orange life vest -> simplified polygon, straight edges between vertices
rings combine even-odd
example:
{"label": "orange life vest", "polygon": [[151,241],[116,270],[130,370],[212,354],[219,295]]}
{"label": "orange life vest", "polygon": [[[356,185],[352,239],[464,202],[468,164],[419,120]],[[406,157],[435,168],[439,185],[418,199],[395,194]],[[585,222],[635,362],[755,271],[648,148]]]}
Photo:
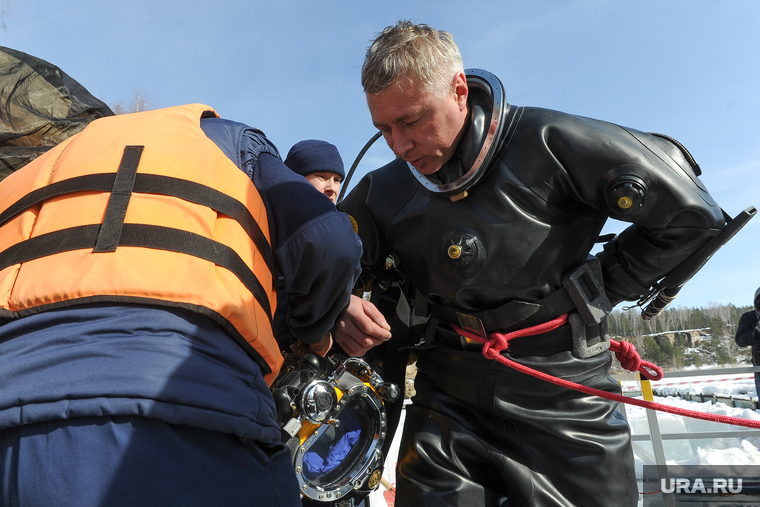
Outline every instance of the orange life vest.
{"label": "orange life vest", "polygon": [[67,305],[100,302],[145,303],[189,308],[214,319],[234,337],[263,368],[268,384],[276,377],[283,360],[270,326],[276,303],[275,271],[265,204],[251,180],[201,131],[200,118],[217,116],[211,107],[194,104],[158,110],[98,119],[83,130],[0,182],[0,317],[19,317]]}

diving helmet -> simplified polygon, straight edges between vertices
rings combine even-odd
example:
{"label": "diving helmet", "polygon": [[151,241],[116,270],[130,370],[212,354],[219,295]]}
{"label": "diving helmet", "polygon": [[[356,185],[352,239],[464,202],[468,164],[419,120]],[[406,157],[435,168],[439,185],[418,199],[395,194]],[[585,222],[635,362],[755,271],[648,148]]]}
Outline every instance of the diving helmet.
{"label": "diving helmet", "polygon": [[387,429],[387,421],[384,403],[397,400],[400,393],[398,385],[387,383],[365,360],[334,355],[327,358],[308,353],[303,359],[294,361],[284,368],[271,387],[277,410],[277,421],[281,429],[283,442],[289,447],[302,497],[315,501],[350,506],[378,487],[382,474],[384,459],[382,448]]}

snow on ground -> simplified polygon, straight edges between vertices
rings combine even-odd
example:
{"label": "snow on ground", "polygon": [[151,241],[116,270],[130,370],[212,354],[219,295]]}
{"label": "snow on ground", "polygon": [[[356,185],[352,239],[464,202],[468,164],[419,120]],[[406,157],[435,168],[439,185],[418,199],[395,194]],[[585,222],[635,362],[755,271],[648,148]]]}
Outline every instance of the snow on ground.
{"label": "snow on ground", "polygon": [[[668,397],[654,397],[654,402],[690,410],[745,419],[760,421],[760,410],[741,408],[734,408],[722,403],[688,401],[677,397],[678,393],[685,394],[704,394],[747,399],[757,399],[753,374],[668,378],[652,383],[652,389],[658,389]],[[706,439],[676,440],[664,440],[663,444],[668,464],[681,465],[723,464],[728,465],[760,465],[760,437],[741,437],[722,438],[717,437]],[[657,419],[661,434],[680,433],[734,431],[752,431],[752,429],[736,425],[728,425],[658,412]],[[645,409],[628,405],[625,410],[634,435],[650,434]],[[647,442],[638,443],[651,452],[651,444]],[[637,455],[637,473],[643,463]]]}
{"label": "snow on ground", "polygon": [[[704,439],[664,440],[663,445],[667,462],[674,465],[727,464],[760,464],[760,437],[740,437],[720,438],[718,434],[715,438]],[[750,431],[753,429],[735,425],[729,425],[658,412],[657,417],[660,434],[707,432]],[[696,411],[745,419],[760,420],[760,412],[756,410],[733,408],[721,403],[693,402],[671,397],[666,398],[655,397],[654,402]],[[626,412],[633,435],[649,435],[649,427],[644,408],[627,406]],[[652,453],[652,447],[648,441],[637,443]],[[643,461],[637,456],[637,473]]]}
{"label": "snow on ground", "polygon": [[658,388],[663,395],[674,396],[681,394],[699,394],[741,397],[758,399],[755,391],[754,376],[750,374],[726,374],[720,375],[671,378],[666,378],[660,381],[652,382],[653,389]]}
{"label": "snow on ground", "polygon": [[[721,403],[687,401],[676,397],[676,393],[711,394],[758,399],[752,374],[722,375],[666,378],[658,382],[652,382],[652,388],[662,388],[662,393],[672,395],[665,397],[655,396],[654,402],[697,411],[760,421],[760,410],[733,408]],[[672,465],[760,465],[760,437],[738,437],[678,440],[664,440],[663,445],[667,462]],[[723,424],[658,412],[657,419],[661,434],[730,431],[753,431],[746,427]],[[649,429],[645,409],[627,404],[625,412],[634,435],[649,435]],[[404,412],[387,459],[383,476],[387,483],[395,486],[395,468]],[[370,495],[371,507],[393,507],[393,496],[382,485]],[[641,389],[637,382],[622,382],[623,391],[629,393]],[[636,474],[641,478],[644,462],[640,456],[636,456]],[[647,441],[637,441],[637,445],[653,455],[651,443]]]}
{"label": "snow on ground", "polygon": [[[723,403],[687,401],[679,398],[678,394],[701,394],[757,400],[753,374],[723,375],[668,378],[652,383],[652,387],[667,397],[655,396],[653,402],[690,410],[758,421],[760,417],[760,410],[731,407]],[[735,436],[722,438],[718,435],[710,438],[669,440],[662,440],[666,460],[669,465],[760,465],[760,437],[749,436],[745,437]],[[674,415],[662,412],[656,412],[660,434],[757,431],[743,426],[729,425]],[[645,408],[626,405],[626,412],[633,435],[649,435],[649,428]],[[641,479],[644,461],[640,455],[635,455],[636,476]],[[653,454],[651,441],[639,441],[635,444]],[[625,385],[634,383],[623,382],[624,391],[638,388]]]}

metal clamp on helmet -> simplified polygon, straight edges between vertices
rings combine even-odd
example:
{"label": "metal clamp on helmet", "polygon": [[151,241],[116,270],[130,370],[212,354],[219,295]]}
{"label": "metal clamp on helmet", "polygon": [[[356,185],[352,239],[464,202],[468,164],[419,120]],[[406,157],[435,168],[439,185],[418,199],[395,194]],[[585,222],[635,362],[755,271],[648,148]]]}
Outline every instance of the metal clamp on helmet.
{"label": "metal clamp on helmet", "polygon": [[320,502],[332,502],[353,505],[353,500],[365,496],[378,487],[381,478],[384,459],[381,449],[386,436],[387,424],[384,402],[394,402],[400,395],[398,386],[385,382],[363,359],[334,356],[326,358],[310,354],[284,369],[272,385],[272,392],[276,403],[278,423],[281,427],[283,440],[291,450],[294,467],[302,496]]}

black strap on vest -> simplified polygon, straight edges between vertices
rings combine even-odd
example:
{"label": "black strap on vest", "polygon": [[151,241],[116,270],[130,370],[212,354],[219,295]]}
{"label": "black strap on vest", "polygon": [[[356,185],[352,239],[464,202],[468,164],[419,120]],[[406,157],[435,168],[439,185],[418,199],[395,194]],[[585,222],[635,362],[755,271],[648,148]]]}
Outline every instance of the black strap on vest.
{"label": "black strap on vest", "polygon": [[[244,205],[235,199],[210,187],[190,181],[166,176],[147,174],[137,174],[135,179],[133,193],[147,193],[174,197],[208,207],[237,221],[244,229],[261,253],[270,271],[274,273],[276,264],[272,250],[258,223]],[[50,198],[70,193],[86,191],[97,191],[108,192],[113,188],[116,176],[114,173],[102,173],[76,177],[54,183],[31,192],[17,201],[0,214],[0,227],[10,219],[32,206]]]}
{"label": "black strap on vest", "polygon": [[172,251],[195,256],[214,263],[234,273],[254,296],[272,322],[272,312],[267,293],[253,272],[232,248],[211,239],[183,230],[143,224],[124,224],[124,217],[132,193],[146,193],[171,196],[208,207],[235,220],[242,226],[261,253],[274,279],[275,263],[273,252],[259,225],[245,205],[225,194],[207,186],[187,180],[151,174],[136,174],[143,146],[127,146],[117,173],[102,173],[76,177],[54,183],[31,192],[17,201],[0,214],[0,226],[30,207],[50,198],[75,192],[90,191],[111,192],[103,223],[69,228],[31,238],[12,246],[0,253],[0,269],[60,252],[90,248],[95,252],[113,252],[117,246],[133,246]]}
{"label": "black strap on vest", "polygon": [[118,246],[129,202],[133,191],[136,174],[144,146],[126,146],[114,180],[105,214],[93,252],[114,252]]}
{"label": "black strap on vest", "polygon": [[[232,248],[218,242],[190,232],[172,228],[142,224],[126,224],[122,227],[119,246],[128,246],[149,248],[183,253],[207,260],[227,269],[236,275],[252,294],[264,310],[271,321],[272,317],[271,307],[266,292],[253,272]],[[14,245],[0,253],[0,271],[6,267],[62,252],[81,249],[94,248],[100,235],[101,224],[92,224],[64,229],[34,237]]]}

